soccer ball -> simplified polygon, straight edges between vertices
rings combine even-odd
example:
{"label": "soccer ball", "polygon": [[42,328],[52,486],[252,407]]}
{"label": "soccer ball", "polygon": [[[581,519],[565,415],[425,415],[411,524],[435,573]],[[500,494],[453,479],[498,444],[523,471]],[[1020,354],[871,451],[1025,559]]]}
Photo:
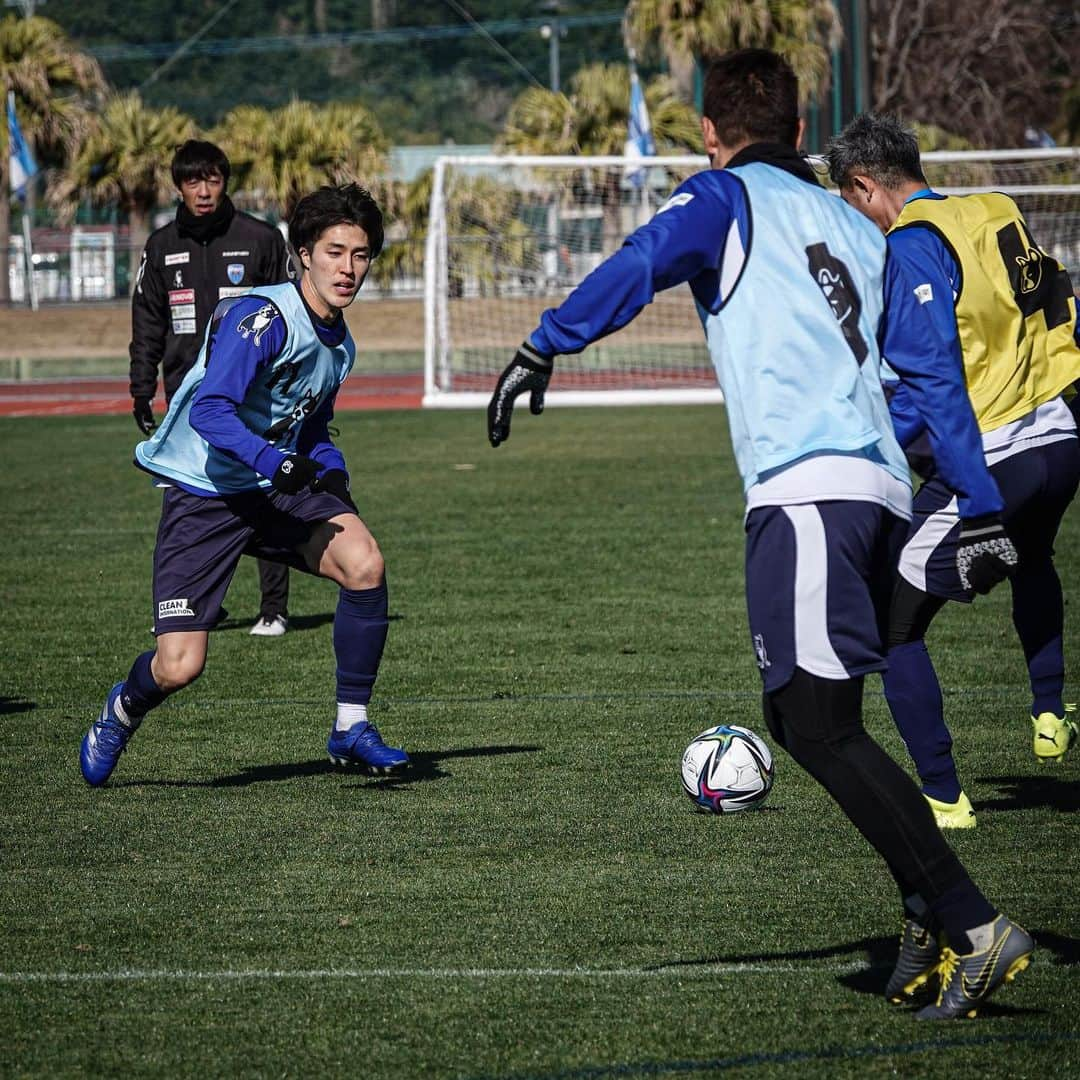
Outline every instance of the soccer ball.
{"label": "soccer ball", "polygon": [[747,728],[739,726],[720,725],[706,730],[693,739],[684,753],[681,764],[681,779],[684,790],[700,809],[717,814],[733,813],[761,804],[773,786],[774,770],[771,752],[763,740]]}

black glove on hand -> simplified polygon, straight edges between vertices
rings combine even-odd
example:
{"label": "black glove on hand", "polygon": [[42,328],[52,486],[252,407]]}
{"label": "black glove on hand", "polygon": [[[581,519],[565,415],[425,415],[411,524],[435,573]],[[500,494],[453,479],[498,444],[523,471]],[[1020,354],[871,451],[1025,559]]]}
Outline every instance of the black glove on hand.
{"label": "black glove on hand", "polygon": [[308,457],[300,455],[291,455],[284,458],[271,479],[271,483],[276,490],[284,494],[295,495],[310,485],[314,488],[313,484],[321,468],[318,462]]}
{"label": "black glove on hand", "polygon": [[488,436],[492,446],[496,447],[509,438],[511,419],[515,398],[527,391],[531,392],[529,409],[533,415],[540,415],[544,407],[544,396],[553,368],[553,359],[539,354],[527,340],[519,348],[511,362],[500,376],[488,406]]}
{"label": "black glove on hand", "polygon": [[139,429],[145,436],[150,436],[157,427],[152,408],[152,397],[135,397],[133,401],[133,407],[132,414]]}
{"label": "black glove on hand", "polygon": [[1018,559],[1016,549],[1007,535],[998,514],[992,514],[962,520],[957,550],[957,567],[962,587],[985,595],[996,585],[1014,573]]}
{"label": "black glove on hand", "polygon": [[337,468],[330,468],[320,475],[311,483],[311,491],[316,492],[324,492],[334,495],[346,504],[354,513],[358,513],[357,507],[351,497],[351,488],[349,476],[344,470]]}

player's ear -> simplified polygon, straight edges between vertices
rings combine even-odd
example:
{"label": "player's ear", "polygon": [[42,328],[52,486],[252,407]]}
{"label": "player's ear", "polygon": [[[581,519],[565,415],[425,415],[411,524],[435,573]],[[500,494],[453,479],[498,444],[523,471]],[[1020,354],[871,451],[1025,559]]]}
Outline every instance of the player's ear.
{"label": "player's ear", "polygon": [[798,117],[797,126],[795,136],[795,147],[796,151],[801,151],[806,128],[806,120],[802,117]]}
{"label": "player's ear", "polygon": [[706,116],[702,116],[701,124],[705,151],[711,164],[719,150],[719,139],[717,134],[715,125],[711,119]]}
{"label": "player's ear", "polygon": [[852,175],[850,179],[850,186],[857,194],[861,201],[870,202],[873,197],[875,186],[871,178],[861,175]]}
{"label": "player's ear", "polygon": [[302,247],[296,250],[299,258],[301,265],[304,270],[310,270],[311,262],[311,257],[309,249]]}

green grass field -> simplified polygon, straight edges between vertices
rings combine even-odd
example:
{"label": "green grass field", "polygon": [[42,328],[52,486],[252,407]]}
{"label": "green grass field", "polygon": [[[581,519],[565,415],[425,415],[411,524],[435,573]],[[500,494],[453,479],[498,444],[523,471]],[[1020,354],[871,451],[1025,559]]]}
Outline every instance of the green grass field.
{"label": "green grass field", "polygon": [[[1080,914],[1077,909],[1080,753],[1056,767],[1039,767],[1031,756],[1025,671],[1009,618],[1008,590],[942,614],[931,634],[965,786],[979,812],[978,828],[954,842],[988,896],[1036,934],[1036,963],[970,1022],[924,1026],[880,996],[895,953],[899,910],[885,869],[825,796],[781,754],[775,789],[763,809],[723,819],[696,814],[680,790],[676,764],[689,737],[722,720],[764,729],[742,597],[741,499],[721,408],[553,410],[540,419],[519,415],[510,444],[492,452],[479,413],[381,413],[338,418],[360,508],[387,555],[393,621],[373,711],[386,737],[410,749],[417,767],[406,782],[374,782],[332,770],[323,749],[333,713],[332,585],[294,575],[291,633],[279,640],[248,637],[258,603],[255,564],[241,565],[203,679],[148,718],[106,789],[88,790],[77,771],[78,743],[109,687],[151,643],[150,566],[159,497],[130,462],[130,417],[0,421],[0,497],[5,523],[0,575],[0,886],[0,1074],[580,1078],[621,1077],[1035,1077],[1080,1075]],[[1072,617],[1066,645],[1076,663],[1080,515],[1074,507],[1057,545]],[[907,764],[874,678],[868,684],[868,726]]]}

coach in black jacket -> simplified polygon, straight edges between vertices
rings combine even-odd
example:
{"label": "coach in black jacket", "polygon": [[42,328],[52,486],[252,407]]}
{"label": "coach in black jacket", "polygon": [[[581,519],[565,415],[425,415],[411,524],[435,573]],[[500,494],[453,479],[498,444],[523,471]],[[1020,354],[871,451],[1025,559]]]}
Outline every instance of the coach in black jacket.
{"label": "coach in black jacket", "polygon": [[[254,286],[279,283],[292,276],[287,246],[279,230],[245,213],[236,211],[226,192],[231,167],[225,153],[212,143],[190,139],[175,154],[170,171],[181,200],[174,220],[151,234],[143,252],[133,295],[130,355],[130,386],[135,422],[146,436],[156,428],[152,407],[161,367],[166,400],[170,400],[197,358],[207,324],[219,299],[245,293]],[[288,585],[287,569],[279,564],[259,562],[262,597],[260,616],[251,633],[276,637],[286,629]]]}

